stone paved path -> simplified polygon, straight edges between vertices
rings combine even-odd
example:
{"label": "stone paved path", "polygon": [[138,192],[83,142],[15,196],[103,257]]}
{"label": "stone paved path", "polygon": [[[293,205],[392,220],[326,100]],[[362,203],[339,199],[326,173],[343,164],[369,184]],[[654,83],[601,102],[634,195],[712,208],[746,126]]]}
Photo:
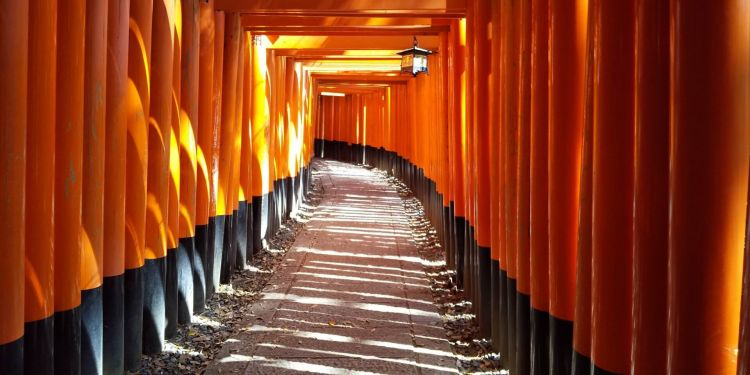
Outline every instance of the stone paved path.
{"label": "stone paved path", "polygon": [[456,360],[445,337],[441,317],[432,301],[429,285],[397,191],[367,169],[333,161],[323,161],[318,163],[320,181],[324,190],[322,200],[305,228],[298,235],[284,262],[263,292],[263,296],[253,307],[246,326],[237,336],[228,340],[207,373],[281,374],[315,373],[336,374],[415,374],[456,373]]}

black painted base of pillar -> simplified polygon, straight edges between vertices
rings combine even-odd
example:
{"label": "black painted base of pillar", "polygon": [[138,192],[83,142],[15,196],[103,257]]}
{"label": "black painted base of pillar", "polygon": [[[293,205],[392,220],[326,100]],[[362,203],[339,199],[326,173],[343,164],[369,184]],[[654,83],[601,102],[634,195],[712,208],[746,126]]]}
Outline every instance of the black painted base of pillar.
{"label": "black painted base of pillar", "polygon": [[507,333],[509,349],[508,352],[506,366],[511,373],[517,373],[515,368],[516,360],[516,315],[517,287],[517,283],[516,279],[508,277],[506,287],[507,308],[508,313],[506,322],[508,328]]}
{"label": "black painted base of pillar", "polygon": [[235,248],[236,248],[235,255],[234,269],[239,270],[243,270],[248,258],[248,217],[249,219],[248,203],[245,201],[238,204],[237,217],[236,237]]}
{"label": "black painted base of pillar", "polygon": [[165,338],[169,339],[173,337],[177,334],[178,324],[178,284],[177,261],[177,248],[167,250],[165,278],[166,287],[165,288]]}
{"label": "black painted base of pillar", "polygon": [[491,295],[490,299],[491,307],[490,315],[491,319],[491,340],[493,349],[498,352],[501,352],[500,342],[503,330],[501,322],[503,322],[500,317],[500,310],[501,306],[499,289],[500,287],[500,274],[499,261],[496,259],[492,259],[490,267],[490,291]]}
{"label": "black painted base of pillar", "polygon": [[79,374],[81,370],[80,356],[81,342],[81,312],[80,306],[70,310],[55,312],[54,317],[54,331],[55,351],[54,360],[55,374]]}
{"label": "black painted base of pillar", "polygon": [[221,282],[221,275],[222,261],[224,250],[224,245],[226,228],[228,216],[224,215],[218,215],[214,217],[214,231],[213,254],[212,282],[215,288],[218,288]]}
{"label": "black painted base of pillar", "polygon": [[572,365],[572,358],[573,326],[573,322],[568,320],[560,319],[550,314],[549,326],[550,340],[550,375],[566,375],[570,374]]}
{"label": "black painted base of pillar", "polygon": [[251,264],[252,262],[254,251],[254,221],[253,214],[254,210],[253,205],[253,197],[247,203],[247,209],[246,236],[246,255],[245,264]]}
{"label": "black painted base of pillar", "polygon": [[572,375],[591,375],[591,359],[588,357],[574,350],[572,364]]}
{"label": "black painted base of pillar", "polygon": [[[24,326],[23,347],[23,372],[30,374],[54,374],[54,316],[30,322],[26,322]],[[4,374],[6,369],[3,365],[2,347],[0,344],[0,373]]]}
{"label": "black painted base of pillar", "polygon": [[154,354],[159,353],[163,350],[165,342],[166,320],[166,287],[167,257],[153,259],[147,259],[143,265],[144,295],[143,324],[143,353],[148,354]]}
{"label": "black painted base of pillar", "polygon": [[509,343],[507,322],[508,320],[508,282],[507,271],[500,268],[499,278],[498,295],[499,305],[500,333],[499,350],[502,356],[503,363],[507,366],[510,347]]}
{"label": "black painted base of pillar", "polygon": [[193,267],[193,305],[194,313],[197,314],[204,312],[207,298],[206,271],[206,250],[208,242],[208,225],[198,225],[195,229],[193,261],[192,263]]}
{"label": "black painted base of pillar", "polygon": [[492,335],[491,302],[491,276],[490,269],[492,262],[490,248],[478,246],[478,284],[479,300],[477,315],[479,318],[479,333],[481,338],[491,339]]}
{"label": "black painted base of pillar", "polygon": [[193,270],[193,262],[195,250],[194,236],[186,238],[180,238],[177,251],[177,270],[178,310],[178,324],[190,324],[193,313],[194,293]]}
{"label": "black painted base of pillar", "polygon": [[530,374],[535,375],[544,375],[549,373],[549,322],[550,316],[546,311],[542,311],[532,308],[531,311],[531,320],[530,329],[531,333]]}
{"label": "black painted base of pillar", "polygon": [[[143,272],[142,268],[129,269],[125,271],[125,290],[124,297],[125,301],[124,342],[124,368],[128,371],[136,371],[140,366],[143,337],[142,338],[144,294],[144,285]],[[56,358],[59,353],[56,346]]]}
{"label": "black painted base of pillar", "polygon": [[465,218],[460,216],[455,218],[455,232],[456,236],[455,243],[455,263],[456,278],[455,283],[460,290],[464,287],[464,267],[465,235],[466,231]]}
{"label": "black painted base of pillar", "polygon": [[24,374],[24,336],[14,341],[0,345],[0,374],[19,375]]}
{"label": "black painted base of pillar", "polygon": [[236,211],[233,211],[233,215],[227,215],[224,228],[224,239],[220,270],[220,282],[223,284],[229,284],[234,270],[235,250],[235,244],[236,242],[235,235],[236,217],[237,219]]}
{"label": "black painted base of pillar", "polygon": [[531,342],[530,333],[530,317],[531,311],[530,300],[530,296],[519,291],[516,296],[516,362],[515,369],[518,374],[530,374],[530,349]]}
{"label": "black painted base of pillar", "polygon": [[99,287],[81,291],[81,374],[103,374],[103,305],[102,286]]}
{"label": "black painted base of pillar", "polygon": [[122,274],[116,276],[104,277],[102,289],[103,289],[103,374],[120,374],[124,372],[124,324],[125,304],[124,300],[125,276]]}
{"label": "black painted base of pillar", "polygon": [[206,301],[210,300],[215,292],[216,288],[219,284],[214,284],[213,273],[214,275],[214,258],[215,244],[216,218],[212,216],[209,216],[206,232],[207,234],[205,251],[203,252],[204,270],[205,268]]}
{"label": "black painted base of pillar", "polygon": [[263,196],[254,196],[252,199],[252,225],[253,223],[252,232],[252,252],[253,256],[260,253],[263,249],[263,241],[265,230],[265,216],[263,210],[264,206],[267,210],[267,204],[265,195]]}

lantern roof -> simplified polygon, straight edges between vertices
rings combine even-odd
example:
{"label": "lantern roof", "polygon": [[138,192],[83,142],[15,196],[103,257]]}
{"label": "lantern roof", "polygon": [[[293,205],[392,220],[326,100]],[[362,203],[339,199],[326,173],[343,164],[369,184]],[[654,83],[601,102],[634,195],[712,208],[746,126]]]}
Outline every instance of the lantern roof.
{"label": "lantern roof", "polygon": [[418,47],[419,46],[414,46],[414,47],[398,52],[397,53],[397,54],[402,56],[407,55],[429,55],[433,53],[433,51],[432,51]]}
{"label": "lantern roof", "polygon": [[407,55],[421,55],[425,56],[429,55],[433,53],[434,52],[423,48],[418,47],[418,42],[416,36],[413,39],[413,47],[399,52],[397,52],[397,54],[402,56]]}

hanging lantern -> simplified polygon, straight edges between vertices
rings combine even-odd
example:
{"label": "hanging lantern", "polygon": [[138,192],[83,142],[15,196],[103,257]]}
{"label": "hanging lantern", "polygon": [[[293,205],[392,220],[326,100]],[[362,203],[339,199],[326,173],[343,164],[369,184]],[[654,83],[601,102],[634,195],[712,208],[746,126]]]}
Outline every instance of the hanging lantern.
{"label": "hanging lantern", "polygon": [[402,56],[401,63],[401,73],[409,73],[415,76],[421,72],[428,73],[428,56],[433,53],[432,51],[418,47],[418,43],[416,37],[414,37],[414,43],[413,47],[397,53]]}

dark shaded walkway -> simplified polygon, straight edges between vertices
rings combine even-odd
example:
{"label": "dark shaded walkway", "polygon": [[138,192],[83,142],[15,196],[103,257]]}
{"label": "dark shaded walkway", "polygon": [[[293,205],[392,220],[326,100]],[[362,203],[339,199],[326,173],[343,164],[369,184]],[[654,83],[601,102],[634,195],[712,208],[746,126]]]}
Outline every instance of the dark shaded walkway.
{"label": "dark shaded walkway", "polygon": [[237,336],[228,340],[208,373],[288,373],[311,372],[334,374],[339,373],[396,373],[400,374],[455,373],[455,358],[445,337],[441,317],[432,301],[429,282],[422,268],[424,260],[419,257],[399,196],[395,190],[374,173],[366,169],[333,161],[320,161],[318,177],[323,189],[323,198],[306,227],[298,236],[285,261],[264,290],[262,299],[252,307],[253,316],[247,317],[247,324]]}

